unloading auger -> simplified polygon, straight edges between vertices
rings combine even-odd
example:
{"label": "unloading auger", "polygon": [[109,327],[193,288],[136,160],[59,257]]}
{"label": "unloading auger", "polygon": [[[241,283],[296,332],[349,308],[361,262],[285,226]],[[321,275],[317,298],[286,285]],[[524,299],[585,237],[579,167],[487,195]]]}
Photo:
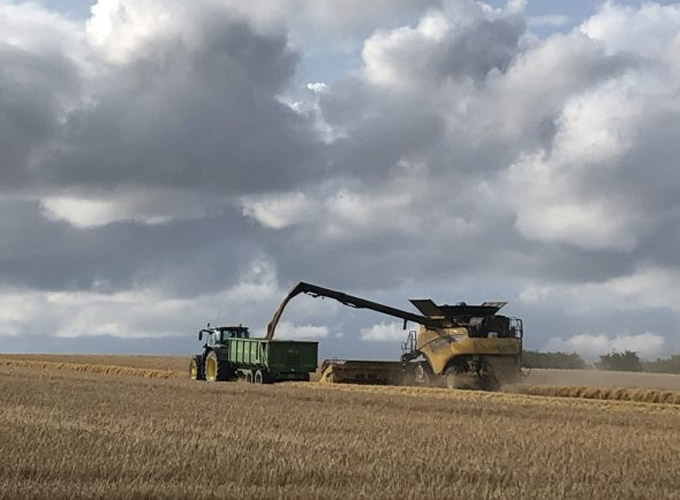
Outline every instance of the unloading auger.
{"label": "unloading auger", "polygon": [[413,313],[330,289],[300,281],[284,299],[268,325],[266,339],[272,339],[281,316],[288,303],[296,296],[304,293],[314,297],[330,297],[349,307],[371,310],[402,319],[406,328],[409,321],[419,325],[418,331],[410,331],[406,340],[402,345],[402,356],[400,362],[335,360],[326,360],[322,366],[322,381],[363,383],[444,384],[450,388],[462,388],[494,390],[503,384],[515,382],[521,375],[521,364],[523,324],[521,319],[496,314],[507,302],[486,302],[480,305],[469,305],[462,302],[454,305],[437,305],[430,299],[414,299],[409,301],[423,314]]}

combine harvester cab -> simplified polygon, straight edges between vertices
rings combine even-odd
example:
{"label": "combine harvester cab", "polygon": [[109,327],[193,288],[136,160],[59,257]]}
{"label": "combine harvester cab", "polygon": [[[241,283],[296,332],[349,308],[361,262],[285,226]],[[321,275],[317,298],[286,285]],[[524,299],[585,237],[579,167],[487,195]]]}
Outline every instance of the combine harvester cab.
{"label": "combine harvester cab", "polygon": [[332,298],[350,307],[371,310],[402,319],[405,329],[409,321],[419,324],[418,330],[410,332],[408,339],[402,345],[402,356],[400,362],[337,360],[326,360],[322,367],[322,381],[335,382],[387,384],[445,385],[451,389],[458,388],[496,390],[502,385],[516,382],[521,376],[521,365],[523,326],[521,319],[502,316],[497,313],[506,302],[486,302],[480,305],[468,305],[464,303],[453,305],[438,305],[428,299],[410,301],[423,314],[416,314],[308,283],[299,282],[284,299],[268,326],[266,339],[273,338],[277,324],[285,308],[291,299],[303,293],[316,297],[327,297]]}
{"label": "combine harvester cab", "polygon": [[190,378],[194,380],[206,380],[211,382],[231,380],[241,378],[247,382],[259,384],[290,380],[309,381],[310,373],[316,371],[318,362],[318,342],[311,342],[250,338],[248,327],[238,326],[230,326],[208,327],[199,331],[199,340],[207,339],[202,349],[204,353],[193,356],[190,363]]}
{"label": "combine harvester cab", "polygon": [[517,382],[521,376],[521,362],[523,331],[522,319],[498,315],[505,302],[486,302],[480,305],[470,305],[463,303],[452,305],[437,305],[429,300],[410,300],[416,308],[428,317],[442,322],[438,328],[429,328],[422,325],[417,332],[411,332],[408,339],[402,346],[402,361],[409,361],[422,357],[426,361],[420,363],[416,370],[416,380],[421,383],[444,382],[450,388],[462,388],[496,390],[502,385]]}

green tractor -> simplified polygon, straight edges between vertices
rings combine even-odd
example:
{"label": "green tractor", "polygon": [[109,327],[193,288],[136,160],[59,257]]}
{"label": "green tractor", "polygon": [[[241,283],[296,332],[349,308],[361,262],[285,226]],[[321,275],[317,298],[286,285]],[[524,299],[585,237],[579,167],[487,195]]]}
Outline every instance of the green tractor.
{"label": "green tractor", "polygon": [[193,380],[206,380],[211,382],[228,380],[235,375],[234,370],[229,361],[229,338],[249,338],[249,332],[248,328],[241,325],[237,326],[227,326],[211,327],[209,323],[206,328],[199,330],[198,335],[198,340],[202,341],[205,336],[205,342],[203,346],[203,353],[193,356],[190,363],[190,378]]}
{"label": "green tractor", "polygon": [[203,353],[192,357],[190,363],[190,379],[195,380],[204,380],[212,382],[243,379],[247,382],[260,384],[286,380],[309,381],[310,373],[316,370],[318,360],[317,356],[318,346],[317,342],[279,340],[251,338],[247,327],[241,325],[212,327],[208,324],[206,328],[202,329],[198,332],[198,339],[202,341],[204,337]]}

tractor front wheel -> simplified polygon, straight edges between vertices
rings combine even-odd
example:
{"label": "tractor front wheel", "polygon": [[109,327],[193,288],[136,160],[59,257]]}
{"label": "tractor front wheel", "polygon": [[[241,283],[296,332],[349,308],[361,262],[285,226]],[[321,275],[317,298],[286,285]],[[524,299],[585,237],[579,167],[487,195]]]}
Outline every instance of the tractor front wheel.
{"label": "tractor front wheel", "polygon": [[195,380],[202,381],[206,379],[205,374],[205,369],[201,355],[196,355],[191,358],[189,370],[190,378],[191,380]]}

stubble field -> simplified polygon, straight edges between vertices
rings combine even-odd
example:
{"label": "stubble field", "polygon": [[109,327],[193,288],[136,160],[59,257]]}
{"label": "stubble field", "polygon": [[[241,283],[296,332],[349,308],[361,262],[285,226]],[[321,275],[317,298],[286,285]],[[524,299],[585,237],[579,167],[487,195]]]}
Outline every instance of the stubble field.
{"label": "stubble field", "polygon": [[[259,386],[236,383],[192,383],[184,379],[185,359],[136,357],[36,358],[0,357],[0,498],[100,498],[351,499],[452,498],[529,499],[563,498],[578,499],[680,499],[680,405],[393,387],[366,387],[297,383]],[[76,365],[107,367],[103,370],[75,369]]]}

